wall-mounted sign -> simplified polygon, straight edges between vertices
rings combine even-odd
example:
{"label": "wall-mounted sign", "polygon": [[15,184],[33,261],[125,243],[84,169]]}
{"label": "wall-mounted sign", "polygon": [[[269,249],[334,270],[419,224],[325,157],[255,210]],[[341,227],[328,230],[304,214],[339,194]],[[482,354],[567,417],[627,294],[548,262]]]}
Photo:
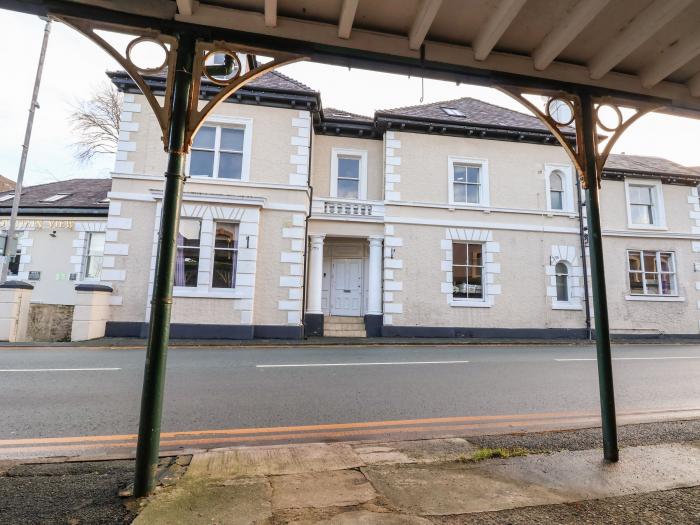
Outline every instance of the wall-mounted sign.
{"label": "wall-mounted sign", "polygon": [[[59,219],[42,220],[38,219],[27,219],[23,220],[21,219],[16,221],[16,230],[41,230],[45,229],[48,230],[67,229],[72,230],[74,228],[75,221],[71,220]],[[0,229],[7,229],[9,225],[9,219],[2,219],[0,222]]]}
{"label": "wall-mounted sign", "polygon": [[33,281],[39,281],[41,277],[41,272],[39,271],[29,271],[28,274],[28,280]]}

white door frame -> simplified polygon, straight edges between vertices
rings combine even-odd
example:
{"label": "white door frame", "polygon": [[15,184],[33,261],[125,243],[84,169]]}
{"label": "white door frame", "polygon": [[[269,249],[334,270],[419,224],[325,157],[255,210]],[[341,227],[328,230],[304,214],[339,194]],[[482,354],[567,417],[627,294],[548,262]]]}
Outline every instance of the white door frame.
{"label": "white door frame", "polygon": [[360,317],[364,315],[365,307],[365,269],[364,258],[360,257],[333,257],[331,259],[330,270],[331,272],[329,284],[329,304],[328,306],[330,315],[344,315],[342,314],[338,314],[333,311],[335,300],[336,287],[335,286],[335,266],[338,261],[346,261],[355,260],[360,263],[359,305],[359,312],[356,316]]}

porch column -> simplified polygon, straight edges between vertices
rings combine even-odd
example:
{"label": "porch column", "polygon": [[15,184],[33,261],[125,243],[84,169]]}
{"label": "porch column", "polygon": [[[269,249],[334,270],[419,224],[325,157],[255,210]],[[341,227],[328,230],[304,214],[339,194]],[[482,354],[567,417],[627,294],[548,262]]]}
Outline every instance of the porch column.
{"label": "porch column", "polygon": [[382,244],[383,238],[380,236],[370,236],[368,240],[369,242],[369,260],[368,283],[368,315],[382,315],[382,286],[381,282],[382,268]]}
{"label": "porch column", "polygon": [[382,308],[382,247],[383,237],[379,236],[370,236],[368,239],[369,244],[368,277],[368,308],[365,317],[365,329],[367,337],[380,337],[383,323]]}
{"label": "porch column", "polygon": [[323,274],[323,244],[325,235],[315,235],[310,235],[310,249],[307,288],[307,304],[306,313],[304,317],[305,335],[310,336],[323,336],[322,288]]}

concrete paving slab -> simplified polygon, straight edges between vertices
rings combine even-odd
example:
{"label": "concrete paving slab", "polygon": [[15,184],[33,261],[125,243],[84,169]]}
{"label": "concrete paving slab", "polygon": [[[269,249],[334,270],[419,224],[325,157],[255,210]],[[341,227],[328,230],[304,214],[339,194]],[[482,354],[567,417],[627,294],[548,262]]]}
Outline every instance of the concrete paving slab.
{"label": "concrete paving slab", "polygon": [[271,503],[271,487],[264,477],[255,477],[217,482],[207,478],[181,480],[176,486],[163,490],[150,498],[147,505],[134,521],[134,525],[198,525],[204,523],[214,523],[222,525],[249,525],[255,523],[267,523],[272,516]]}
{"label": "concrete paving slab", "polygon": [[360,443],[353,445],[353,449],[367,465],[378,464],[399,464],[455,461],[470,456],[479,448],[463,438],[448,438],[446,439],[431,439],[374,443]]}
{"label": "concrete paving slab", "polygon": [[191,462],[186,476],[221,478],[229,478],[237,476],[272,475],[296,474],[312,472],[340,470],[359,467],[365,464],[349,445],[337,443],[331,444],[315,443],[313,444],[270,446],[264,447],[240,447],[195,455]]}
{"label": "concrete paving slab", "polygon": [[695,486],[700,485],[700,449],[691,445],[664,445],[623,449],[620,462],[614,465],[602,462],[600,449],[511,458],[506,460],[489,460],[475,464],[441,464],[368,466],[362,470],[377,490],[386,497],[392,505],[402,511],[426,515],[446,515],[501,510],[525,506],[553,504]]}
{"label": "concrete paving slab", "polygon": [[402,514],[387,512],[383,513],[364,510],[360,510],[341,513],[329,519],[316,522],[319,525],[432,525],[431,522],[424,518]]}
{"label": "concrete paving slab", "polygon": [[340,507],[358,505],[375,499],[377,495],[374,489],[361,472],[354,470],[335,471],[298,474],[294,475],[276,476],[270,478],[272,489],[272,503],[273,509]]}

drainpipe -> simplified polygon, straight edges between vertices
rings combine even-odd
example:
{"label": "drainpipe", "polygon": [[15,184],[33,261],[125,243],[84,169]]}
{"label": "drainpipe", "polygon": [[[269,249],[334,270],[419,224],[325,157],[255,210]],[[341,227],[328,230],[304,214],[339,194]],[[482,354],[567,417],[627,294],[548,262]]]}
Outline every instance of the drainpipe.
{"label": "drainpipe", "polygon": [[586,243],[585,239],[586,235],[586,229],[584,225],[583,212],[584,204],[582,198],[580,183],[580,179],[577,175],[576,180],[577,203],[579,219],[580,239],[580,245],[583,277],[584,289],[584,293],[585,313],[586,317],[585,322],[587,337],[588,340],[592,340],[591,318],[590,311],[590,302],[588,283],[588,275],[587,268],[588,264],[586,254]]}
{"label": "drainpipe", "polygon": [[309,206],[305,221],[304,245],[303,266],[302,293],[302,326],[305,340],[307,337],[305,331],[306,299],[307,291],[308,265],[308,236],[309,220],[312,214],[313,192],[313,187],[311,184],[312,148],[313,142],[313,117],[312,120],[309,141],[309,149],[307,177],[307,181],[309,200]]}

